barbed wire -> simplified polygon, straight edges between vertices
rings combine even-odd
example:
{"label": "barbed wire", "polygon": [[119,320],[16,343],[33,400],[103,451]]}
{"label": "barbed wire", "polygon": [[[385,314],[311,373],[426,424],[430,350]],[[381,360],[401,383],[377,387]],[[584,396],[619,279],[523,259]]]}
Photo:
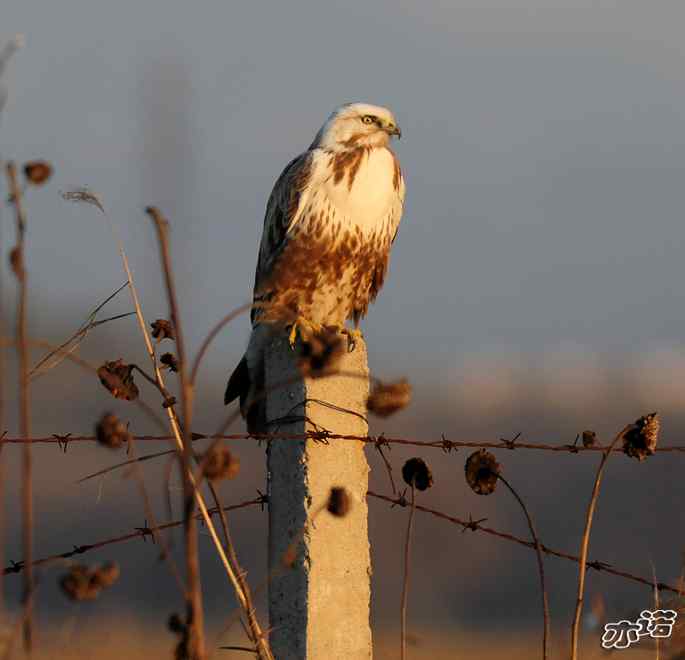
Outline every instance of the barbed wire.
{"label": "barbed wire", "polygon": [[[95,550],[139,538],[144,540],[148,537],[152,538],[154,532],[181,526],[184,520],[177,520],[158,525],[154,530],[145,523],[142,527],[133,527],[134,531],[114,537],[87,544],[76,545],[70,550],[35,560],[32,565],[38,567],[61,561]],[[529,540],[482,525],[486,519],[474,520],[471,516],[465,520],[419,504],[415,504],[415,509],[461,527],[463,531],[469,530],[490,535],[535,550],[535,544]],[[616,568],[605,562],[595,560],[586,562],[588,568],[604,572],[654,588],[654,581]],[[268,502],[268,497],[260,493],[258,497],[233,505],[222,507],[223,511],[227,512],[259,505],[263,508]],[[397,506],[404,507],[410,504],[403,494],[395,497],[368,490],[367,496],[390,503],[392,507]],[[579,557],[549,547],[541,543],[540,548],[543,553],[578,563]],[[20,573],[24,568],[23,562],[12,562],[2,570],[2,576]],[[683,590],[664,582],[656,582],[657,589],[681,595]],[[218,509],[214,508],[208,511],[211,516],[218,515]],[[197,515],[198,520],[202,517]]]}
{"label": "barbed wire", "polygon": [[[154,539],[154,533],[183,525],[184,520],[174,520],[151,528],[146,521],[142,527],[135,527],[133,532],[88,544],[74,545],[72,550],[67,551],[38,559],[32,562],[32,566],[36,567],[61,561],[93,550],[139,538],[145,539],[149,537]],[[259,497],[234,505],[222,507],[222,511],[227,512],[258,505],[264,505],[267,501],[266,496],[260,494]],[[2,570],[2,576],[19,573],[25,568],[24,562],[12,562]],[[214,516],[220,512],[217,508],[208,509],[209,516]],[[202,514],[196,514],[195,519],[202,520]]]}
{"label": "barbed wire", "polygon": [[[209,439],[222,440],[255,440],[259,441],[280,440],[313,440],[323,442],[334,440],[358,441],[378,446],[399,445],[427,448],[440,449],[447,453],[463,448],[507,449],[512,450],[518,449],[535,450],[576,454],[586,452],[607,452],[611,447],[603,445],[588,446],[569,444],[532,443],[519,441],[518,435],[511,439],[500,438],[498,442],[486,441],[452,441],[442,435],[440,440],[425,440],[386,436],[382,434],[375,436],[368,436],[332,433],[325,430],[318,430],[305,433],[268,433],[250,434],[246,433],[224,434],[216,436],[193,433],[193,440]],[[70,443],[81,443],[98,442],[95,436],[74,435],[70,433],[32,438],[0,436],[0,446],[7,444],[56,444],[64,450]],[[137,442],[160,442],[174,440],[172,435],[139,435],[132,438]],[[653,450],[658,453],[678,453],[685,452],[685,445],[663,445]],[[610,450],[616,453],[623,453],[623,449],[617,446]]]}
{"label": "barbed wire", "polygon": [[[481,525],[487,519],[474,520],[470,516],[468,521],[446,514],[440,511],[417,504],[415,505],[416,510],[426,513],[461,527],[465,530],[478,531],[524,546],[530,549],[535,549],[535,543],[511,534]],[[655,585],[654,580],[643,578],[628,572],[613,568],[610,564],[596,560],[586,562],[586,567],[601,571],[643,584],[653,589]],[[409,507],[410,503],[403,495],[395,497],[376,493],[369,490],[366,495],[389,502],[393,506]],[[550,548],[541,543],[540,548],[543,553],[578,563],[579,557]],[[655,587],[661,591],[667,591],[681,595],[683,590],[663,582],[657,582]]]}

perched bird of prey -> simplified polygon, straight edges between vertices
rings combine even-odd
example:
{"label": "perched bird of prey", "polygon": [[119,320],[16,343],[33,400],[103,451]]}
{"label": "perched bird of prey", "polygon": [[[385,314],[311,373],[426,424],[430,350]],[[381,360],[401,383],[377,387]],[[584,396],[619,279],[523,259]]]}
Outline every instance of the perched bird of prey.
{"label": "perched bird of prey", "polygon": [[[253,328],[247,351],[229,380],[225,395],[226,404],[240,397],[241,410],[250,430],[258,430],[262,423],[263,405],[251,405],[251,398],[263,388],[263,344],[275,324],[290,329],[290,342],[293,346],[299,333],[303,340],[325,327],[346,333],[352,347],[359,333],[358,324],[380,291],[387,271],[390,248],[397,232],[403,208],[405,186],[397,157],[389,147],[390,139],[402,133],[389,109],[364,103],[352,103],[341,106],[332,113],[317,134],[308,150],[292,160],[285,168],[275,184],[267,204],[255,278],[253,311],[251,316]],[[354,322],[354,330],[344,327],[348,318]]]}

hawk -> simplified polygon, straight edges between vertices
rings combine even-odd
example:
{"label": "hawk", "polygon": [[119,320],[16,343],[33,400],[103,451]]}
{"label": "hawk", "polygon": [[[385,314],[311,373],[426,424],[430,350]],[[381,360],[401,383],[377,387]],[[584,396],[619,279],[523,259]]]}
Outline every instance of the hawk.
{"label": "hawk", "polygon": [[[350,103],[337,108],[317,133],[309,149],[292,160],[285,168],[276,182],[267,204],[255,278],[253,305],[251,317],[253,329],[246,353],[229,379],[225,395],[226,404],[239,397],[242,415],[247,419],[249,431],[263,429],[264,406],[250,401],[263,387],[263,344],[269,333],[266,329],[274,324],[290,329],[289,341],[293,346],[299,333],[303,340],[325,327],[345,332],[352,348],[359,333],[358,325],[382,287],[388,266],[390,249],[397,232],[403,208],[405,186],[399,162],[389,145],[393,136],[402,136],[392,112],[385,108],[364,103]],[[345,328],[345,321],[352,319],[355,329]]]}

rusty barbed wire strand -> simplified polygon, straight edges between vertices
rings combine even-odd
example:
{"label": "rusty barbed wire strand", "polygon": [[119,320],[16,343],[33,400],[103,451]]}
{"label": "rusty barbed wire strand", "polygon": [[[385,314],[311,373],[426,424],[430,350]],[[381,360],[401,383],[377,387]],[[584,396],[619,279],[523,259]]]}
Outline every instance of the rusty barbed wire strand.
{"label": "rusty barbed wire strand", "polygon": [[[433,448],[448,451],[464,448],[506,449],[511,450],[519,449],[536,450],[576,454],[590,452],[606,452],[610,446],[598,445],[585,447],[568,444],[560,445],[541,443],[521,443],[503,439],[497,442],[485,441],[453,441],[443,438],[439,440],[423,440],[407,438],[381,436],[367,436],[331,433],[326,431],[311,431],[306,433],[297,434],[281,433],[241,433],[213,435],[196,433],[194,440],[211,438],[221,440],[247,440],[251,439],[260,441],[278,439],[301,440],[311,439],[318,440],[342,440],[359,441],[369,444],[376,444],[381,440],[383,445],[394,444],[425,448]],[[95,436],[89,436],[66,434],[54,435],[34,438],[12,437],[0,437],[0,444],[57,444],[68,435],[68,442],[96,442]],[[172,435],[141,435],[133,437],[136,442],[159,442],[173,440]],[[685,453],[685,445],[668,445],[655,448],[655,453]],[[624,453],[622,447],[614,447],[611,452]]]}
{"label": "rusty barbed wire strand", "polygon": [[[468,521],[461,519],[416,503],[415,509],[459,526],[464,530],[478,531],[535,550],[535,544],[523,538],[482,525],[486,519],[474,520],[470,515]],[[146,524],[142,527],[135,527],[133,532],[90,544],[74,545],[72,550],[36,560],[33,564],[34,567],[69,558],[93,550],[138,538],[152,537],[152,530]],[[681,595],[682,590],[667,583],[659,582],[655,585],[654,581],[613,567],[607,563],[596,560],[585,562],[588,568],[604,572],[645,585],[652,588]],[[369,490],[366,495],[387,502],[394,506],[409,506],[410,502],[402,496],[393,497]],[[259,497],[234,505],[223,507],[226,512],[258,505],[262,507],[269,499],[260,493]],[[541,543],[540,548],[543,553],[578,563],[579,557],[548,547]],[[19,573],[24,569],[23,562],[12,562],[1,571],[4,576]],[[160,531],[182,525],[182,519],[158,525],[156,529]],[[218,515],[217,508],[207,509],[210,516]]]}
{"label": "rusty barbed wire strand", "polygon": [[[135,527],[133,532],[110,538],[90,544],[74,545],[72,550],[38,559],[32,563],[32,567],[37,567],[73,557],[93,550],[139,538],[145,539],[149,537],[154,539],[154,533],[183,525],[183,519],[157,525],[154,529],[148,526],[147,520],[143,527]],[[238,504],[223,507],[222,511],[227,512],[258,505],[263,505],[265,500],[264,495]],[[12,562],[2,570],[2,575],[20,573],[24,568],[24,562]],[[209,516],[213,516],[219,513],[217,508],[208,509]],[[202,514],[196,514],[194,518],[201,520]]]}
{"label": "rusty barbed wire strand", "polygon": [[[414,506],[417,511],[421,511],[460,526],[465,530],[478,531],[524,546],[531,549],[535,549],[535,543],[511,534],[481,525],[484,520],[472,520],[467,521],[418,504]],[[613,568],[608,563],[596,561],[586,561],[586,567],[602,571],[654,588],[654,582],[650,579],[646,579],[628,572]],[[402,496],[392,497],[368,490],[367,495],[377,499],[389,502],[394,506],[409,506],[410,502]],[[543,553],[578,563],[579,557],[550,548],[541,543],[540,548]],[[682,590],[663,582],[658,582],[655,587],[661,591],[667,591],[677,594],[681,594]]]}

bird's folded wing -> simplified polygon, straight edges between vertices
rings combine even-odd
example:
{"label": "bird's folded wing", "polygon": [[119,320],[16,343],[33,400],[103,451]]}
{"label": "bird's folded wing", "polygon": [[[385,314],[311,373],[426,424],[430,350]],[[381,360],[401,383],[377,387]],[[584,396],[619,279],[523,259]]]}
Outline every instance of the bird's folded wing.
{"label": "bird's folded wing", "polygon": [[[301,217],[309,196],[309,190],[315,165],[315,151],[307,151],[294,159],[285,167],[275,184],[267,204],[255,278],[254,295],[254,303],[258,304],[268,292],[264,288],[268,283],[273,269],[288,242],[288,240]],[[253,308],[251,316],[254,322],[256,310]]]}

